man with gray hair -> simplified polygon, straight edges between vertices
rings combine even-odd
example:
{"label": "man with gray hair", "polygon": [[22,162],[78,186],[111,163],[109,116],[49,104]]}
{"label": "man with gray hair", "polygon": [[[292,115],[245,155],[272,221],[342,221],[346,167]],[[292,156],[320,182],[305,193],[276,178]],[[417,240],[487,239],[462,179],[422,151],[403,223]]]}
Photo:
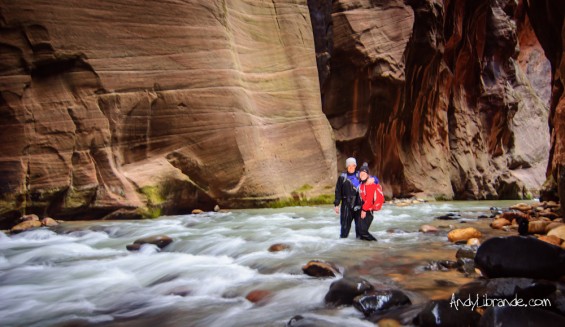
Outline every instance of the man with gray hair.
{"label": "man with gray hair", "polygon": [[[341,225],[340,238],[347,238],[350,231],[352,222],[355,221],[356,229],[356,238],[360,237],[359,231],[357,227],[362,205],[358,192],[358,189],[360,182],[357,170],[356,172],[357,164],[356,159],[352,157],[346,159],[346,172],[341,173],[336,183],[335,192],[334,209],[336,214],[340,214],[340,223]],[[371,176],[367,182],[369,184],[378,183],[376,177]]]}

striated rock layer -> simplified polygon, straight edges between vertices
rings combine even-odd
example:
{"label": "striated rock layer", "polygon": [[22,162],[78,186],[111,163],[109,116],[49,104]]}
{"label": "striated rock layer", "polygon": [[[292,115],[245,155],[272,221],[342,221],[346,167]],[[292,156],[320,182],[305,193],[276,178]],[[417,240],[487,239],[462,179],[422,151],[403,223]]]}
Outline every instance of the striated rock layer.
{"label": "striated rock layer", "polygon": [[371,1],[367,0],[310,0],[311,18],[315,35],[323,108],[334,130],[340,159],[352,155],[369,162],[383,182],[387,195],[400,196],[422,194],[439,198],[476,199],[522,198],[538,191],[545,178],[549,140],[547,124],[549,88],[551,69],[533,32],[522,4],[514,1],[414,0]]}
{"label": "striated rock layer", "polygon": [[297,189],[308,190],[311,195],[331,193],[336,171],[334,142],[331,128],[321,109],[314,45],[306,1],[267,1],[251,0],[167,2],[62,0],[57,2],[38,0],[0,1],[0,216],[7,217],[33,212],[59,217],[94,218],[119,218],[187,212],[195,207],[210,209],[215,205],[244,207],[270,200],[288,197]]}
{"label": "striated rock layer", "polygon": [[547,174],[548,178],[542,194],[544,198],[550,200],[565,199],[565,75],[565,1],[561,0],[528,2],[527,12],[537,36],[551,64],[552,69],[550,114],[549,125],[551,133],[551,150]]}

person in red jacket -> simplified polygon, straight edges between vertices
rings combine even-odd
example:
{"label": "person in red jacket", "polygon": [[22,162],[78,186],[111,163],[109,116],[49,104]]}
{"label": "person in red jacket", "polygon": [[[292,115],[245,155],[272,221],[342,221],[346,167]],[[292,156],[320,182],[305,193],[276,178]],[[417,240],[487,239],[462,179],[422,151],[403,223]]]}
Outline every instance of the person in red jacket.
{"label": "person in red jacket", "polygon": [[373,210],[377,196],[377,183],[369,184],[366,183],[369,177],[369,170],[368,166],[364,164],[359,170],[359,177],[360,181],[359,190],[359,194],[363,202],[362,209],[360,216],[359,223],[359,234],[361,240],[374,241],[378,241],[375,237],[369,233],[369,229],[371,224],[373,220]]}

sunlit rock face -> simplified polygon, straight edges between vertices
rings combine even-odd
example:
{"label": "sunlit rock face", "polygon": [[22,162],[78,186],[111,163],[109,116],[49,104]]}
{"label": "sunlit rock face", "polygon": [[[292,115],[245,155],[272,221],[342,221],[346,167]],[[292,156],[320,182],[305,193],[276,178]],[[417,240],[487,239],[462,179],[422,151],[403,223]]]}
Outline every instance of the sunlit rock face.
{"label": "sunlit rock face", "polygon": [[186,212],[196,207],[211,209],[214,205],[243,207],[255,205],[267,200],[288,197],[297,189],[306,189],[313,194],[329,193],[335,181],[336,155],[331,127],[322,111],[312,30],[306,1],[262,0],[155,2],[132,0],[104,1],[72,0],[50,1],[34,0],[0,1],[0,182],[1,216],[8,217],[31,211],[56,217],[99,218],[114,212],[114,218]]}
{"label": "sunlit rock face", "polygon": [[323,108],[334,130],[339,159],[352,155],[368,162],[383,182],[387,195],[402,196],[417,194],[445,198],[472,199],[505,198],[521,198],[538,190],[545,179],[549,141],[547,124],[551,69],[534,34],[522,4],[514,1],[415,1],[333,1],[310,0],[311,18],[315,35]]}
{"label": "sunlit rock face", "polygon": [[548,170],[548,179],[544,187],[543,196],[548,199],[565,199],[565,95],[564,91],[565,81],[565,40],[564,36],[565,26],[565,1],[528,1],[527,11],[536,35],[540,41],[547,57],[551,63],[552,70],[550,115],[549,124],[551,132],[551,149]]}

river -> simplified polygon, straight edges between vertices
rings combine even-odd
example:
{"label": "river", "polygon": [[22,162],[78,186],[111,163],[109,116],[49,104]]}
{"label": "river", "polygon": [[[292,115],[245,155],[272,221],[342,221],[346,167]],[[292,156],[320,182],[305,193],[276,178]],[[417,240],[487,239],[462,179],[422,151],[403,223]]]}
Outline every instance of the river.
{"label": "river", "polygon": [[[417,204],[406,207],[385,206],[376,216],[370,231],[379,242],[356,241],[353,231],[347,239],[339,239],[339,219],[331,206],[261,209],[162,217],[155,220],[67,222],[53,229],[40,229],[10,236],[0,233],[0,314],[1,326],[283,326],[295,315],[299,314],[346,326],[375,326],[353,307],[333,309],[324,307],[323,299],[331,283],[340,277],[321,279],[302,274],[301,267],[310,260],[319,259],[332,262],[339,266],[343,274],[363,277],[378,287],[399,288],[406,292],[414,303],[422,303],[430,299],[448,297],[458,286],[470,280],[457,271],[437,272],[422,269],[431,259],[453,259],[458,246],[447,243],[446,233],[451,226],[476,226],[485,232],[489,220],[476,218],[489,213],[490,206],[507,207],[515,202],[480,202],[440,202]],[[174,241],[162,251],[152,245],[144,245],[139,253],[126,251],[126,245],[139,238],[161,234],[171,236]],[[265,290],[270,294],[264,301],[254,304],[245,299],[246,295],[252,290]],[[442,227],[439,234],[424,234],[417,231],[423,223]],[[437,216],[453,212],[460,214],[461,218],[455,221],[433,220]],[[276,243],[287,243],[291,249],[279,252],[269,252],[267,248]]]}

